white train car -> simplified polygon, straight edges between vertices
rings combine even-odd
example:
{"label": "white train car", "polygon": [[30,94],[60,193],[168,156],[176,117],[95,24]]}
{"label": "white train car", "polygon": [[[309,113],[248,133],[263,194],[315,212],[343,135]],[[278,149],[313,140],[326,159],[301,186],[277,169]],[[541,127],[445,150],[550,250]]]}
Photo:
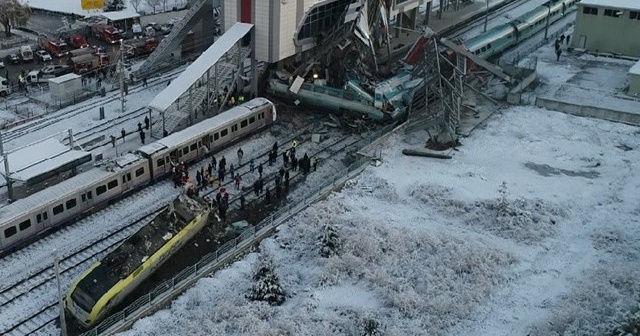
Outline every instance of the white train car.
{"label": "white train car", "polygon": [[67,180],[0,208],[0,255],[21,244],[53,228],[82,216],[104,206],[110,201],[119,197],[149,182],[149,171],[144,160],[133,154],[128,154],[111,163],[104,168],[96,168],[79,174]]}
{"label": "white train car", "polygon": [[190,162],[200,159],[207,155],[210,151],[214,151],[253,132],[272,123],[276,118],[276,112],[275,105],[270,101],[264,98],[256,98],[241,105],[230,109],[222,113],[183,130],[172,134],[153,143],[139,148],[136,153],[149,160],[153,180],[157,179],[170,172],[172,167],[171,163]]}

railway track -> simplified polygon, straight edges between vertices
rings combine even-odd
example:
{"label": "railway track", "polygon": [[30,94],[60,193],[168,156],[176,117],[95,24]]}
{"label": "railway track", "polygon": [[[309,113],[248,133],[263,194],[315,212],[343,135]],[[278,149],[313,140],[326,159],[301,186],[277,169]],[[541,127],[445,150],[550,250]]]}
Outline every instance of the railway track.
{"label": "railway track", "polygon": [[[0,289],[0,310],[13,309],[12,305],[20,305],[29,300],[33,302],[40,302],[41,306],[36,308],[35,312],[23,318],[13,322],[10,326],[0,331],[1,335],[29,335],[43,328],[47,325],[54,322],[59,316],[56,277],[54,268],[52,265],[35,271],[27,277]],[[115,246],[119,244],[140,228],[152,220],[155,214],[164,207],[164,203],[149,210],[141,217],[116,229],[105,236],[86,243],[83,247],[64,257],[60,261],[59,266],[60,274],[65,275],[72,273],[80,273],[105,255]],[[68,278],[74,279],[77,275]]]}
{"label": "railway track", "polygon": [[[8,142],[19,138],[25,135],[45,128],[50,126],[78,116],[86,112],[93,111],[100,106],[119,100],[119,94],[111,94],[113,95],[89,103],[79,108],[59,113],[51,113],[40,119],[35,120],[20,127],[10,130],[3,134],[3,141]],[[148,87],[153,87],[165,84],[167,80],[171,80],[177,76],[177,73],[172,73],[149,80],[149,84]],[[139,85],[139,86],[133,88],[128,92],[133,93],[148,89]],[[134,112],[129,112],[128,115]]]}

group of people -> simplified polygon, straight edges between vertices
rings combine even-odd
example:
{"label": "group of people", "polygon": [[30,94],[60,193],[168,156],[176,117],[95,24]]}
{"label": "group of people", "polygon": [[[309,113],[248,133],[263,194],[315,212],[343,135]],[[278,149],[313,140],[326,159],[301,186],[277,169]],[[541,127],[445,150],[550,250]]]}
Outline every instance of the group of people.
{"label": "group of people", "polygon": [[[150,130],[150,126],[151,126],[150,120],[148,116],[145,116],[144,121],[144,130],[143,127],[142,122],[137,123],[137,129],[142,143],[144,146],[146,137],[145,130],[147,131]],[[120,135],[123,142],[125,141],[127,133],[124,127],[121,130]],[[110,138],[112,144],[112,148],[116,146],[116,141],[117,139],[115,135],[111,135]]]}
{"label": "group of people", "polygon": [[557,61],[559,61],[559,59],[562,53],[561,45],[566,42],[567,45],[569,45],[570,37],[570,35],[565,36],[563,33],[560,37],[556,38],[556,39],[554,43],[556,56],[557,56]]}

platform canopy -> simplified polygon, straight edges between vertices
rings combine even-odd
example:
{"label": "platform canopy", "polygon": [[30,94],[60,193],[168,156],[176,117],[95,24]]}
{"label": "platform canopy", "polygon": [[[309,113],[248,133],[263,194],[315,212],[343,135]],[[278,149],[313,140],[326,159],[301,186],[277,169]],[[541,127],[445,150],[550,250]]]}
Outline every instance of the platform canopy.
{"label": "platform canopy", "polygon": [[[52,174],[67,171],[84,163],[91,161],[91,153],[81,150],[72,149],[54,138],[50,138],[45,140],[29,145],[8,153],[9,169],[11,173],[11,178],[16,181],[27,182],[36,182],[42,178],[45,179]],[[0,174],[6,177],[4,159],[0,157]]]}
{"label": "platform canopy", "polygon": [[150,102],[149,108],[162,112],[166,111],[181,96],[211,69],[226,53],[230,51],[237,42],[250,32],[254,25],[246,23],[237,22],[227,31],[215,41],[216,42],[204,52],[175,79],[171,83]]}

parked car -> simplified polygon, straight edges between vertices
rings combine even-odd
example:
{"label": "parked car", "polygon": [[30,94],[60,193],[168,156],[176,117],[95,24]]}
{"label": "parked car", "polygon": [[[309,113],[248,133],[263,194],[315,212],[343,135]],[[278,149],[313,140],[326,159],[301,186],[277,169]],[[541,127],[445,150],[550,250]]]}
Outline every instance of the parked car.
{"label": "parked car", "polygon": [[43,67],[41,71],[43,74],[50,75],[58,76],[70,73],[74,70],[70,66],[66,65],[49,65],[44,67]]}
{"label": "parked car", "polygon": [[11,54],[6,57],[6,59],[7,63],[12,64],[20,64],[21,61],[19,56],[17,55],[19,54]]}
{"label": "parked car", "polygon": [[52,59],[51,55],[47,52],[43,50],[38,50],[40,51],[36,51],[36,56],[40,61],[44,62],[51,61]]}

